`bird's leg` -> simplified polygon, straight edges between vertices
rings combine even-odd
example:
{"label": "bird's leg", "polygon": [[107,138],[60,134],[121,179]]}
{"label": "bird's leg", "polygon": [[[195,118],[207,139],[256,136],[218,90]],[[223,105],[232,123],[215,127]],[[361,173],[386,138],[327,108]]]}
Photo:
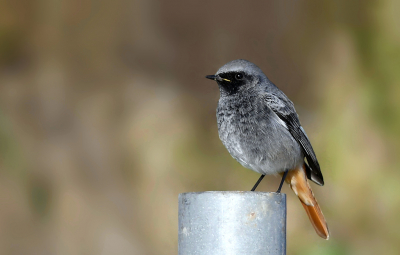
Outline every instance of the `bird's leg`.
{"label": "bird's leg", "polygon": [[286,169],[283,175],[282,179],[280,183],[280,185],[277,191],[276,192],[276,193],[280,193],[281,191],[281,189],[283,185],[283,183],[288,173],[288,169]]}
{"label": "bird's leg", "polygon": [[266,175],[261,175],[257,182],[256,182],[254,186],[251,190],[251,191],[255,191],[255,190],[259,184],[265,176]]}

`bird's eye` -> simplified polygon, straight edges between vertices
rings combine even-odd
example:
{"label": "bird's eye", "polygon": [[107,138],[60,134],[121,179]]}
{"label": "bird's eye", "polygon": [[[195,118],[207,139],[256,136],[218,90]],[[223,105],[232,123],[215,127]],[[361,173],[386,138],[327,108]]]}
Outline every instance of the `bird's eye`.
{"label": "bird's eye", "polygon": [[243,78],[243,74],[239,73],[238,72],[235,76],[235,79],[238,80],[242,80]]}

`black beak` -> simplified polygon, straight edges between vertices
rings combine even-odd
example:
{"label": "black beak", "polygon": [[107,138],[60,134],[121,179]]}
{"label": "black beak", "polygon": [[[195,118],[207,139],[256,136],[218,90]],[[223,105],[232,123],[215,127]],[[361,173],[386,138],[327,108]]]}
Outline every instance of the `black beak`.
{"label": "black beak", "polygon": [[216,80],[217,76],[215,75],[207,75],[206,77],[207,79]]}

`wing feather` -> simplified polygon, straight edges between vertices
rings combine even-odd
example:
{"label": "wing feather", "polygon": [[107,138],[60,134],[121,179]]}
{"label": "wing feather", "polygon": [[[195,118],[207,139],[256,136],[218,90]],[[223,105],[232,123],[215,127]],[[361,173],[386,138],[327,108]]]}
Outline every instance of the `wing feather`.
{"label": "wing feather", "polygon": [[304,130],[301,125],[293,104],[286,96],[283,92],[279,91],[280,93],[277,95],[270,93],[266,93],[264,97],[267,104],[272,110],[286,125],[288,130],[296,141],[300,144],[303,150],[305,156],[307,160],[308,166],[306,163],[306,173],[308,178],[317,184],[323,186],[324,182],[320,167],[314,151],[310,142]]}

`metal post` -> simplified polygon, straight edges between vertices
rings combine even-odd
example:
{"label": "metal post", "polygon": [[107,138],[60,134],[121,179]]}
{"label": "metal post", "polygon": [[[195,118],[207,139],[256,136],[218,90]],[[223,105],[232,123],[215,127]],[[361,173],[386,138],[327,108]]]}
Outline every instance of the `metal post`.
{"label": "metal post", "polygon": [[281,193],[250,192],[245,192],[231,191],[227,192],[221,191],[208,191],[210,192],[190,193],[183,193],[179,195],[179,234],[178,249],[180,255],[205,254],[222,255],[249,254],[253,255],[260,254],[286,255],[286,195]]}

